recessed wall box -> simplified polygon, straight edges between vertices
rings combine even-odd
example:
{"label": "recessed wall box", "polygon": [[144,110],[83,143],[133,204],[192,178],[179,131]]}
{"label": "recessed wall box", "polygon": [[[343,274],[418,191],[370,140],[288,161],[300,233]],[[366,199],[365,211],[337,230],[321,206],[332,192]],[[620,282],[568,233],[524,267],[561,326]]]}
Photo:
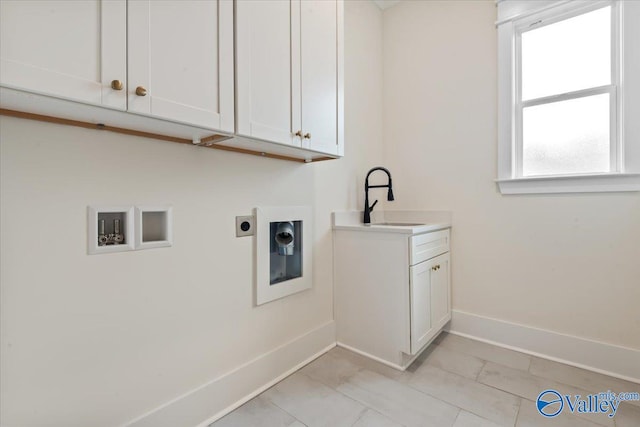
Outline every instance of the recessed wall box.
{"label": "recessed wall box", "polygon": [[88,253],[93,254],[108,253],[126,251],[134,250],[133,223],[133,216],[134,208],[131,206],[120,206],[102,207],[88,206]]}
{"label": "recessed wall box", "polygon": [[256,306],[312,287],[312,216],[310,207],[298,206],[295,207],[261,207],[255,209],[256,227]]}
{"label": "recessed wall box", "polygon": [[255,233],[255,218],[252,216],[236,216],[236,237],[253,236]]}
{"label": "recessed wall box", "polygon": [[148,206],[138,207],[135,208],[135,249],[146,249],[172,246],[173,241],[172,218],[172,208],[167,206],[161,207],[154,207]]}

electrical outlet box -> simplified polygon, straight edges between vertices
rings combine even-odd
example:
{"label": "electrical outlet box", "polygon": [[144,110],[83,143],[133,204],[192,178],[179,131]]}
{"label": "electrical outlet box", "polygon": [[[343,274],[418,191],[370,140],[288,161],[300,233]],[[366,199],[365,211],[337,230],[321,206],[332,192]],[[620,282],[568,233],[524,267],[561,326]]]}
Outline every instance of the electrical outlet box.
{"label": "electrical outlet box", "polygon": [[236,237],[253,236],[255,233],[255,220],[254,216],[236,216]]}

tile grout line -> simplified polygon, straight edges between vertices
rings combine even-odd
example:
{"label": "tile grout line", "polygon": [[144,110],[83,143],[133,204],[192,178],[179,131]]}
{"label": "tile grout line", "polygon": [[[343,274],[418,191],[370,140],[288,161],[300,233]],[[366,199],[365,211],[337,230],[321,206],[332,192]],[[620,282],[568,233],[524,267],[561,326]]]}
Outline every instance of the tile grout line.
{"label": "tile grout line", "polygon": [[[588,390],[577,385],[565,383],[557,380],[539,376],[527,371],[526,373],[535,379],[542,380],[542,382],[551,382],[574,389],[577,389],[577,391],[584,392],[592,394],[599,393]],[[525,396],[517,395],[507,390],[504,390],[492,385],[480,381],[476,381],[480,384],[486,385],[488,387],[493,388],[497,390],[505,392],[520,398],[520,399],[529,401],[530,402],[534,401]],[[521,371],[514,368],[507,367],[505,368]],[[603,424],[592,422],[598,425],[603,426]],[[490,362],[499,366],[500,364],[494,362]],[[500,365],[504,367],[504,365]]]}
{"label": "tile grout line", "polygon": [[[420,393],[428,396],[438,401],[457,408],[460,411],[456,417],[456,420],[462,410],[463,410],[481,418],[497,424],[496,422],[488,419],[481,415],[469,410],[460,407],[456,404],[449,402],[422,390],[416,388],[409,383],[400,382],[396,379],[384,374],[361,367],[358,371],[365,370],[383,376],[388,379],[404,385]],[[454,372],[451,372],[442,368],[429,365],[431,367],[442,371],[449,374],[457,376],[465,380],[472,381],[487,387],[514,397],[520,402],[521,397],[509,392],[478,381],[464,376]],[[467,353],[462,353],[464,354],[475,357],[483,362],[483,368],[489,361]],[[516,421],[519,410],[519,404],[516,413]],[[424,359],[420,364],[427,364]],[[479,377],[482,368],[478,373],[476,377]],[[515,369],[505,365],[501,365],[508,368]],[[451,349],[447,349],[451,351],[458,351]],[[337,391],[344,395],[338,389]]]}
{"label": "tile grout line", "polygon": [[[416,388],[409,383],[406,383],[406,387],[407,386],[418,392],[429,396],[435,399],[445,403],[449,405],[473,414],[483,419],[493,422],[494,424],[498,424],[497,422],[490,420],[479,414],[473,411],[468,409],[462,408],[456,404],[447,401],[433,395],[427,392]],[[509,395],[514,397],[517,399],[521,399],[521,397],[500,389],[493,387],[489,385],[474,381],[477,383]],[[452,374],[469,381],[473,381],[473,380],[458,374],[449,372],[445,370],[435,367],[431,367],[440,370],[446,373]],[[517,418],[517,411],[516,412],[516,420]],[[519,411],[519,405],[518,408]]]}
{"label": "tile grout line", "polygon": [[[266,395],[265,394],[267,391],[276,386],[281,382],[285,380],[283,378],[283,380],[275,384],[267,390],[266,390],[262,393],[260,395],[264,396],[270,403],[285,413],[289,415],[295,420],[299,422],[305,426],[306,427],[308,427],[307,424],[300,420],[292,414],[283,408],[281,407]],[[294,373],[295,374],[291,374],[288,378],[292,375],[296,374]],[[296,373],[298,372],[297,370]]]}
{"label": "tile grout line", "polygon": [[[462,339],[471,342],[471,345],[477,345],[486,349],[493,350],[497,350],[505,354],[511,355],[512,354],[516,354],[520,356],[525,356],[528,361],[529,361],[527,369],[521,369],[495,361],[489,360],[488,361],[512,368],[513,369],[524,370],[528,371],[529,366],[530,367],[532,355],[519,351],[501,347],[491,344],[465,337],[449,333],[450,336],[454,336],[458,339]],[[466,351],[458,348],[454,348],[446,343],[446,336],[438,345],[451,351],[466,355],[475,357],[481,360],[487,360],[478,356],[470,351]]]}
{"label": "tile grout line", "polygon": [[[510,369],[526,373],[542,380],[548,380],[545,378],[535,376],[529,372],[531,364],[531,356],[526,354],[511,350],[511,352],[527,356],[529,363],[526,370],[516,368],[497,362],[484,359],[473,354],[442,346],[447,350],[476,358],[482,362],[482,368],[479,370],[474,379],[467,377],[443,368],[428,364],[428,359],[420,360],[420,366],[425,365],[459,377],[482,385],[494,390],[510,395],[518,400],[518,407],[516,411],[516,415],[514,421],[514,426],[516,425],[522,400],[526,398],[515,394],[509,391],[501,389],[495,386],[478,381],[481,373],[488,363],[492,363]],[[490,420],[481,415],[469,410],[462,408],[455,404],[442,399],[429,393],[412,386],[409,382],[405,383],[401,383],[396,379],[381,373],[368,370],[371,372],[377,373],[389,379],[405,385],[414,390],[449,405],[459,409],[458,417],[460,412],[463,410],[488,421],[495,423],[495,421]],[[579,388],[579,387],[568,384],[563,384],[572,387]],[[435,345],[440,346],[441,342]],[[367,370],[365,367],[360,370]]]}
{"label": "tile grout line", "polygon": [[480,375],[485,368],[487,364],[487,361],[483,359],[479,359],[483,361],[481,369],[479,370],[474,379],[474,381],[481,383],[478,380],[480,376]]}
{"label": "tile grout line", "polygon": [[[587,423],[591,426],[596,427],[610,427],[607,425],[598,423],[589,419],[578,416],[573,413],[570,414],[565,414],[563,415],[568,415],[572,420],[576,419],[580,421],[580,422]],[[525,398],[521,398],[522,401],[521,404],[525,402],[529,403],[535,406],[535,402],[529,399]],[[618,426],[617,425],[615,418],[613,420],[614,426]],[[558,415],[561,416],[562,414]]]}
{"label": "tile grout line", "polygon": [[518,408],[516,412],[516,415],[513,426],[516,427],[518,423],[518,419],[520,415],[520,411],[522,406],[523,398],[520,398],[519,401]]}
{"label": "tile grout line", "polygon": [[[458,406],[450,403],[426,393],[423,392],[412,387],[407,383],[403,383],[382,373],[375,371],[369,369],[365,367],[358,366],[358,372],[366,371],[373,374],[382,376],[391,381],[393,381],[400,385],[404,386],[412,390],[427,396],[447,405],[458,409],[458,413],[456,416],[456,420],[462,408]],[[355,399],[347,395],[341,391],[320,381],[313,379],[307,375],[303,373],[300,374],[304,375],[328,387],[351,400],[375,412],[397,424],[402,426],[406,426],[398,421],[382,413],[375,408],[372,407],[365,403]]]}
{"label": "tile grout line", "polygon": [[[530,400],[526,397],[520,396],[494,386],[479,381],[480,375],[485,368],[488,362],[500,366],[517,371],[524,372],[539,380],[558,383],[558,384],[593,394],[601,392],[599,391],[590,390],[580,385],[559,380],[545,377],[532,373],[531,370],[535,356],[513,350],[508,350],[508,351],[526,356],[529,362],[526,370],[520,369],[497,362],[496,361],[486,360],[473,354],[455,349],[444,347],[451,351],[471,356],[483,361],[483,366],[476,376],[475,381],[488,387],[513,395],[522,399]],[[444,371],[460,376],[465,377],[455,372],[452,372],[446,369],[438,368]],[[570,365],[552,361],[553,362],[564,366],[571,367]],[[605,376],[604,374],[598,374]]]}
{"label": "tile grout line", "polygon": [[462,409],[460,408],[458,408],[458,412],[454,420],[453,419],[453,424],[450,426],[454,427],[458,420],[462,411]]}
{"label": "tile grout line", "polygon": [[528,373],[532,373],[530,371],[532,362],[533,360],[533,356],[531,355],[527,355],[528,357],[528,363],[529,361],[527,368],[526,372],[527,371]]}
{"label": "tile grout line", "polygon": [[[531,364],[527,373],[533,376],[544,380],[553,381],[560,384],[571,387],[586,391],[592,394],[600,393],[606,390],[592,390],[582,386],[582,385],[573,384],[559,380],[540,376],[531,372]],[[537,358],[546,362],[550,362],[562,365],[563,369],[565,367],[586,371],[587,375],[593,374],[600,375],[606,377],[606,375],[599,373],[586,370],[559,362],[554,361],[542,358]],[[625,381],[614,377],[609,377],[614,380],[618,380]],[[604,388],[610,388],[609,386]]]}
{"label": "tile grout line", "polygon": [[[365,403],[355,399],[347,395],[341,391],[336,388],[321,381],[312,378],[305,373],[300,373],[303,375],[312,380],[320,383],[350,400],[358,404],[363,405],[364,409],[356,421],[352,425],[354,425],[363,417],[367,410],[371,410],[388,419],[399,425],[403,426],[405,425],[391,418],[380,412],[374,408]],[[364,367],[358,366],[357,372],[366,371],[375,373],[377,372],[371,371]],[[387,378],[393,380],[385,375],[382,375]]]}
{"label": "tile grout line", "polygon": [[[368,405],[353,398],[345,394],[333,387],[319,380],[315,379],[311,377],[305,373],[299,371],[299,373],[307,378],[312,381],[319,383],[341,395],[345,397],[351,401],[364,407],[364,409],[358,418],[358,420],[363,416],[367,409],[375,410],[375,412],[379,412],[372,408]],[[361,368],[357,371],[366,370],[366,368]],[[385,414],[380,414],[383,415]]]}
{"label": "tile grout line", "polygon": [[358,417],[351,425],[351,427],[352,427],[356,424],[362,419],[364,415],[367,411],[369,409],[368,406],[364,405],[363,405],[364,407],[362,411],[360,413]]}

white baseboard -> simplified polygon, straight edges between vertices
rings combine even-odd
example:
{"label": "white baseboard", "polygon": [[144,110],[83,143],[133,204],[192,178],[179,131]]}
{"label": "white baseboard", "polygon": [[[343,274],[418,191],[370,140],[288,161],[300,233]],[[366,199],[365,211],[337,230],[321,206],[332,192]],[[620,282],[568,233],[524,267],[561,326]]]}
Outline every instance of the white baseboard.
{"label": "white baseboard", "polygon": [[640,383],[640,350],[632,349],[551,331],[454,310],[448,332],[529,354],[630,381]]}
{"label": "white baseboard", "polygon": [[129,427],[164,427],[187,426],[205,427],[230,412],[328,351],[335,346],[335,322],[331,321],[310,332],[272,350],[209,382],[139,417],[124,426]]}
{"label": "white baseboard", "polygon": [[401,371],[405,371],[407,367],[403,367],[399,365],[380,358],[369,353],[365,352],[353,347],[337,341],[336,345],[352,352],[368,358],[385,365],[390,367]]}
{"label": "white baseboard", "polygon": [[425,350],[429,347],[434,340],[438,337],[443,330],[439,330],[437,334],[432,337],[415,355],[410,355],[403,353],[403,365],[397,364],[378,357],[371,354],[367,352],[363,351],[351,346],[338,341],[336,345],[352,352],[368,358],[390,367],[401,371],[405,371],[421,354]]}

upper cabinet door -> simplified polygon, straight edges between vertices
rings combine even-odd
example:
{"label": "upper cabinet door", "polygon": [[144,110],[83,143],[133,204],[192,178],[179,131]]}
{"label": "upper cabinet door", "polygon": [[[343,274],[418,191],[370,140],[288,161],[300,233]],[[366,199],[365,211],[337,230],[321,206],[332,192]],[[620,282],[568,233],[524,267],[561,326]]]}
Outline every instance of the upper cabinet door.
{"label": "upper cabinet door", "polygon": [[129,74],[128,101],[129,111],[230,132],[234,131],[233,46],[233,0],[167,0],[163,1],[129,0],[128,5],[128,70]]}
{"label": "upper cabinet door", "polygon": [[342,123],[340,118],[342,113],[342,57],[343,5],[341,1],[331,0],[315,0],[301,2],[301,93],[303,141],[302,147],[333,154],[342,154],[339,150],[342,140]]}
{"label": "upper cabinet door", "polygon": [[241,135],[296,146],[301,146],[300,92],[300,0],[283,1],[279,0],[237,0],[236,5],[236,37],[237,125],[236,132]]}
{"label": "upper cabinet door", "polygon": [[88,0],[78,1],[46,0],[42,1],[2,0],[0,4],[0,83],[3,85],[88,103],[101,105],[124,110],[126,106],[126,0]]}

